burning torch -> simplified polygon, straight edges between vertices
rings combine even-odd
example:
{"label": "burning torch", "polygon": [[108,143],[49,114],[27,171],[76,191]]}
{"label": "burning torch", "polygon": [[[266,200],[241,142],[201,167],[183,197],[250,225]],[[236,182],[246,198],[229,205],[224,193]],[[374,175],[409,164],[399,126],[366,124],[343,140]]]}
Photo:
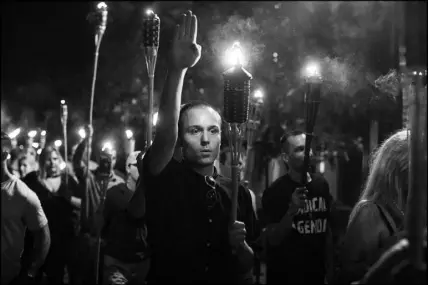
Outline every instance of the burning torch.
{"label": "burning torch", "polygon": [[154,80],[155,70],[158,52],[160,31],[160,20],[158,16],[151,10],[147,10],[145,16],[143,20],[143,44],[149,80],[149,97],[148,106],[149,106],[146,129],[147,133],[147,146],[150,146],[152,141],[153,119],[153,111],[154,89]]}
{"label": "burning torch", "polygon": [[232,195],[232,222],[236,221],[237,217],[238,194],[240,175],[239,167],[240,149],[242,144],[242,140],[244,136],[244,129],[248,119],[249,107],[250,83],[252,75],[242,67],[242,56],[239,42],[236,42],[229,51],[231,57],[234,61],[232,67],[223,73],[224,81],[224,108],[223,112],[224,118],[227,123],[226,129],[229,140],[231,160]]}
{"label": "burning torch", "polygon": [[[68,157],[67,156],[68,152],[67,133],[68,110],[68,107],[65,101],[66,100],[61,100],[60,104],[61,110],[61,121],[63,133],[64,149],[64,161],[67,165],[68,161]],[[66,182],[68,179],[68,171],[66,171]]]}
{"label": "burning torch", "polygon": [[11,140],[12,148],[16,148],[17,146],[17,138],[21,131],[21,128],[18,128],[16,129],[10,133],[8,134]]}
{"label": "burning torch", "polygon": [[306,135],[304,157],[304,161],[301,179],[301,183],[306,186],[307,182],[307,174],[309,169],[310,161],[310,157],[311,145],[314,134],[313,133],[315,125],[319,107],[321,94],[321,88],[322,78],[320,72],[320,68],[316,61],[308,64],[304,70],[304,74],[306,87],[305,100],[305,131]]}
{"label": "burning torch", "polygon": [[30,130],[27,135],[28,135],[27,143],[27,147],[32,147],[34,140],[35,136],[36,138],[37,132],[36,130]]}
{"label": "burning torch", "polygon": [[128,153],[130,153],[134,152],[135,148],[135,139],[133,135],[133,132],[131,130],[127,129],[125,132],[127,138],[129,143],[128,145],[129,151],[128,149]]}

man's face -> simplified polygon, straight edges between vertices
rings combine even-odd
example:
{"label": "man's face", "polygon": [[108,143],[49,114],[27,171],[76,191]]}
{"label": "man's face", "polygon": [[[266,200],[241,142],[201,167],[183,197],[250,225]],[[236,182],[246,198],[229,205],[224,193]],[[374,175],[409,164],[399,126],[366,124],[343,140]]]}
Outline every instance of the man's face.
{"label": "man's face", "polygon": [[[283,147],[283,151],[285,155],[285,159],[288,164],[288,166],[292,169],[296,171],[302,171],[303,169],[304,156],[305,146],[306,137],[305,134],[299,134],[301,135],[291,136],[287,139],[288,144],[284,143]],[[310,154],[312,155],[312,150]]]}
{"label": "man's face", "polygon": [[33,171],[32,167],[32,163],[30,163],[30,159],[28,158],[24,158],[19,161],[19,169],[20,175],[21,177],[25,177],[26,175],[32,171]]}
{"label": "man's face", "polygon": [[[107,171],[113,171],[116,161],[116,151],[114,150],[111,150],[107,151],[102,151],[100,155],[100,160],[99,162],[101,167],[101,164],[106,164],[106,165],[102,165],[102,168]],[[108,162],[109,160],[110,162],[110,163]],[[108,163],[110,165],[107,165]]]}
{"label": "man's face", "polygon": [[206,166],[212,165],[218,156],[220,148],[221,136],[220,130],[221,128],[221,119],[217,113],[212,108],[206,107],[196,107],[187,111],[183,116],[181,124],[182,132],[182,139],[183,155],[186,160],[197,165]]}
{"label": "man's face", "polygon": [[60,159],[56,151],[52,151],[52,152],[47,153],[45,161],[45,170],[47,174],[48,177],[55,176],[59,174],[61,170],[60,165]]}

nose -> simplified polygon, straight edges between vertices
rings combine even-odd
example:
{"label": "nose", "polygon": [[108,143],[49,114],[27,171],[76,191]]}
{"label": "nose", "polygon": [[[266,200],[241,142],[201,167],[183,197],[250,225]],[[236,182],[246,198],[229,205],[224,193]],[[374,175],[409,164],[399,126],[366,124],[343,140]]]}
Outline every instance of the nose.
{"label": "nose", "polygon": [[208,145],[209,143],[209,137],[207,132],[205,131],[204,131],[201,136],[201,145],[204,146]]}

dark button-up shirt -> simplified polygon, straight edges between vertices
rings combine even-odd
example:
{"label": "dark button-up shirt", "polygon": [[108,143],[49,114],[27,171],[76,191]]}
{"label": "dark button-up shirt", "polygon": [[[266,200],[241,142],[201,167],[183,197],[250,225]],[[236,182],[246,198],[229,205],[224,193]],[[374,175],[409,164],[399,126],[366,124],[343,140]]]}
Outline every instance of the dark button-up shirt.
{"label": "dark button-up shirt", "polygon": [[[148,169],[148,162],[150,155],[145,155],[141,170],[146,188],[148,242],[152,249],[152,267],[151,278],[160,283],[241,283],[251,280],[251,276],[246,275],[240,270],[237,258],[233,253],[229,241],[229,228],[231,221],[231,180],[218,176],[213,186],[217,197],[216,203],[212,203],[212,199],[207,199],[208,191],[211,195],[214,189],[205,182],[207,178],[195,172],[184,163],[177,162],[173,158],[160,174],[155,176],[151,175]],[[249,191],[241,185],[238,196],[238,220],[245,222],[247,233],[247,241],[250,245],[256,236],[256,220]]]}

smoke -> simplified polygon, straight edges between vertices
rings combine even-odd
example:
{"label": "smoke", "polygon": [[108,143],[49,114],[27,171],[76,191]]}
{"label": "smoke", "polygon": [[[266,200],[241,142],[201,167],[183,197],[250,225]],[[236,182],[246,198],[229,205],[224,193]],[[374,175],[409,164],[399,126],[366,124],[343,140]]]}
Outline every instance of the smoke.
{"label": "smoke", "polygon": [[253,18],[245,18],[239,15],[231,15],[224,24],[217,24],[208,33],[208,38],[209,48],[216,59],[222,63],[225,63],[225,51],[232,46],[234,42],[238,41],[240,43],[244,57],[243,60],[243,64],[249,68],[255,65],[260,61],[262,53],[265,47],[264,43],[261,43],[259,30],[260,28],[256,23]]}

